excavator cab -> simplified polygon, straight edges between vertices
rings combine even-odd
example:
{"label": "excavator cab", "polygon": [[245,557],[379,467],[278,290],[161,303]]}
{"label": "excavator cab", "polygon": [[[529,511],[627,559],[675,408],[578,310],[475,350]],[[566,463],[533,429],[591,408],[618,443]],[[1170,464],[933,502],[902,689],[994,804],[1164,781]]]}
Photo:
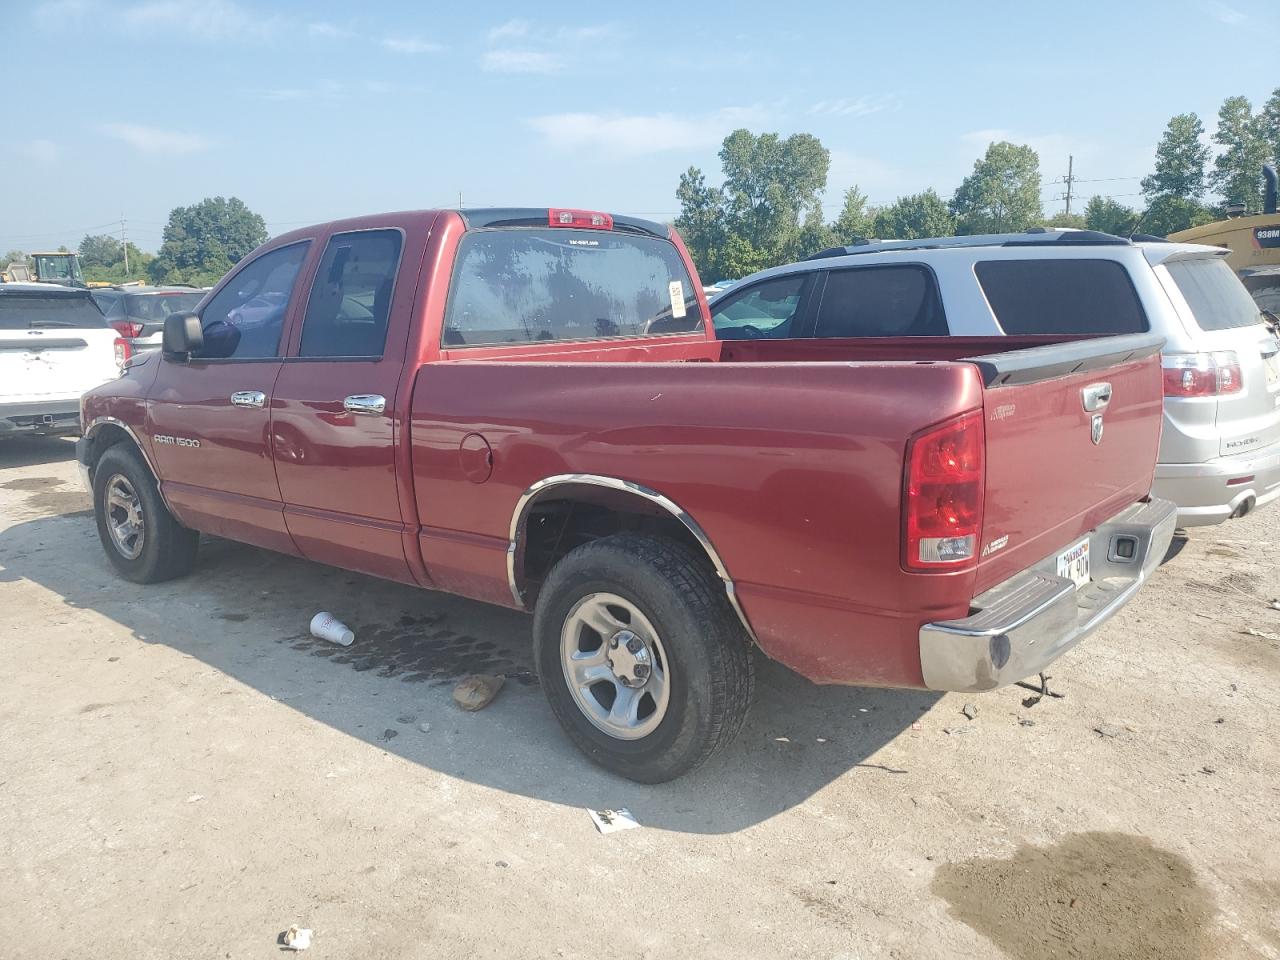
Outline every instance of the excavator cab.
{"label": "excavator cab", "polygon": [[32,253],[32,259],[34,266],[34,279],[38,282],[53,283],[70,286],[86,286],[77,254],[68,252]]}

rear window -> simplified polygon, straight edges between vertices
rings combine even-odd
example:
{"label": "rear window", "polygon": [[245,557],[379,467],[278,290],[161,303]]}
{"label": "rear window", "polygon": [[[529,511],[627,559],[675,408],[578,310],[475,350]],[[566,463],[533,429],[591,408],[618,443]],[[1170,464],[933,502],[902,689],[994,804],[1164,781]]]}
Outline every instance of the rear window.
{"label": "rear window", "polygon": [[858,268],[831,272],[828,277],[817,316],[814,335],[818,338],[947,336],[948,330],[932,273],[922,266],[905,266]]}
{"label": "rear window", "polygon": [[171,313],[193,311],[203,297],[204,293],[177,293],[130,295],[125,296],[125,314],[129,317],[148,322],[162,322]]}
{"label": "rear window", "polygon": [[543,229],[478,230],[465,235],[460,243],[442,340],[444,346],[458,346],[650,336],[693,332],[703,327],[694,285],[675,246],[666,240],[593,230]]}
{"label": "rear window", "polygon": [[1057,260],[1003,260],[978,262],[975,266],[977,277],[998,322],[1006,334],[1125,334],[1148,331],[1149,324],[1126,270],[1121,264],[1107,260],[1061,259]]}
{"label": "rear window", "polygon": [[103,328],[107,326],[106,320],[97,306],[89,296],[77,297],[52,297],[0,295],[0,330],[12,330],[36,328]]}
{"label": "rear window", "polygon": [[1235,274],[1223,259],[1216,257],[1166,262],[1166,268],[1190,308],[1199,327],[1205,331],[1215,331],[1249,326],[1263,322],[1258,306]]}

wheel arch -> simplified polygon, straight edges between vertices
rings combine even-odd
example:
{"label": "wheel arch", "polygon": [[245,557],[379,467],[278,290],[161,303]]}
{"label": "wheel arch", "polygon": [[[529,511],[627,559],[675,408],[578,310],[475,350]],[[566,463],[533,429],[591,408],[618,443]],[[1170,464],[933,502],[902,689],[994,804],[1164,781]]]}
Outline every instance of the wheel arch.
{"label": "wheel arch", "polygon": [[[616,520],[647,524],[684,543],[703,557],[723,584],[727,599],[748,635],[755,641],[755,635],[737,597],[734,583],[722,558],[705,531],[689,513],[664,494],[628,480],[600,475],[576,473],[550,476],[536,482],[526,489],[517,502],[510,523],[507,556],[508,585],[518,608],[529,609],[540,580],[527,562],[530,522],[537,517],[540,509],[554,505],[567,505],[567,514],[559,537],[549,555],[541,558],[547,570],[576,543],[563,544],[563,531],[568,528],[575,506],[591,506],[599,518],[601,512]],[[592,533],[589,529],[576,531],[581,538],[596,539],[605,533]]]}
{"label": "wheel arch", "polygon": [[82,436],[89,443],[82,463],[88,471],[91,483],[98,462],[108,449],[119,444],[129,444],[137,453],[157,483],[162,502],[169,509],[169,505],[159,484],[159,476],[151,459],[134,430],[126,423],[114,417],[104,416],[95,419],[84,428]]}

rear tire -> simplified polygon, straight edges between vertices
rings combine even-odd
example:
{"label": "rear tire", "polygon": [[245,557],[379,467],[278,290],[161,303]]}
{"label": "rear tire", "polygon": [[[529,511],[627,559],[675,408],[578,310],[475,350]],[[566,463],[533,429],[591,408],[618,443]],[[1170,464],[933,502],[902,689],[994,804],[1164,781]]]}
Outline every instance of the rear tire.
{"label": "rear tire", "polygon": [[574,549],[553,568],[542,587],[535,610],[534,635],[535,659],[550,707],[572,741],[593,761],[623,777],[643,783],[661,783],[692,771],[733,740],[741,728],[753,697],[754,673],[748,637],[726,598],[723,585],[700,557],[681,544],[659,537],[625,533],[596,540]]}
{"label": "rear tire", "polygon": [[137,451],[124,442],[107,449],[96,465],[93,486],[95,515],[100,539],[110,561],[123,578],[140,583],[155,583],[183,576],[191,570],[197,555],[199,534],[179,524],[169,512],[160,496],[155,479]]}

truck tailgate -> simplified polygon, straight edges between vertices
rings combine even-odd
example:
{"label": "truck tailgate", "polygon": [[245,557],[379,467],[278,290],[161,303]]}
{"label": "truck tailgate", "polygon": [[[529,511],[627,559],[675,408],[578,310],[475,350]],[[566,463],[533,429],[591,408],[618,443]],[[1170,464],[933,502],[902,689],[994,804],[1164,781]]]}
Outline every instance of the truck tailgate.
{"label": "truck tailgate", "polygon": [[1068,551],[1086,532],[1150,492],[1159,443],[1163,401],[1159,351],[1164,339],[1148,334],[1086,340],[972,358],[983,375],[987,465],[983,534],[975,591],[985,590],[1048,557]]}

